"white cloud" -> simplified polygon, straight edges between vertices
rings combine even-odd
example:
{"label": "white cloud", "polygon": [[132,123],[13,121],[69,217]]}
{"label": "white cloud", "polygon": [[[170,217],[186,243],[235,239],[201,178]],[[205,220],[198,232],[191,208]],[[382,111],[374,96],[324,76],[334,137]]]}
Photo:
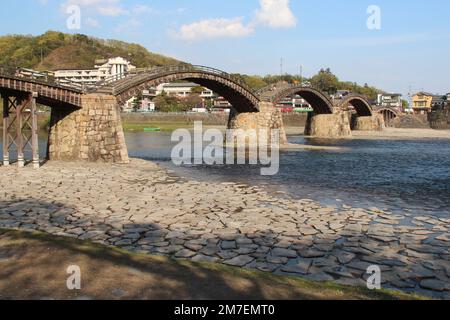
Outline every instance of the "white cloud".
{"label": "white cloud", "polygon": [[133,7],[132,12],[135,14],[141,14],[150,13],[154,13],[154,9],[146,5],[135,5],[137,6]]}
{"label": "white cloud", "polygon": [[104,16],[119,16],[129,14],[129,11],[122,8],[123,7],[111,5],[110,6],[106,6],[98,7],[98,13]]}
{"label": "white cloud", "polygon": [[118,25],[115,29],[115,31],[119,33],[127,31],[138,28],[142,26],[142,22],[134,18],[132,18]]}
{"label": "white cloud", "polygon": [[210,39],[215,38],[232,38],[245,37],[251,34],[255,30],[249,25],[244,25],[242,16],[231,19],[223,19],[225,18],[204,20],[185,25],[184,24],[176,34],[177,37],[182,39],[191,41],[194,40]]}
{"label": "white cloud", "polygon": [[207,19],[184,25],[180,27],[179,31],[173,33],[177,38],[190,41],[199,40],[204,40],[216,38],[231,38],[246,37],[253,33],[258,26],[266,26],[272,28],[291,28],[296,26],[297,20],[289,6],[290,0],[259,0],[260,7],[255,13],[253,20],[247,24],[243,24],[243,17],[231,18],[227,18]]}
{"label": "white cloud", "polygon": [[96,28],[100,27],[100,25],[98,21],[98,20],[88,17],[85,22],[87,26],[94,28]]}
{"label": "white cloud", "polygon": [[260,0],[260,9],[257,10],[256,15],[256,23],[267,26],[273,28],[288,28],[295,27],[297,23],[297,20],[290,8],[289,5],[290,0]]}

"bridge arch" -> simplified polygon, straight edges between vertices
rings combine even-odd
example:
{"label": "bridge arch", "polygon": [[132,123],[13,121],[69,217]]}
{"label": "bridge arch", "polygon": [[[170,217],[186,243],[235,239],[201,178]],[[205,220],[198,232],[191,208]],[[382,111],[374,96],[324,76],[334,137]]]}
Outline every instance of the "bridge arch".
{"label": "bridge arch", "polygon": [[271,99],[274,104],[279,103],[282,99],[292,95],[299,95],[310,104],[316,114],[333,114],[333,103],[329,97],[324,93],[314,88],[311,87],[297,86],[286,88],[275,93]]}
{"label": "bridge arch", "polygon": [[384,122],[387,127],[392,123],[392,121],[398,117],[399,117],[399,114],[397,110],[390,108],[382,108],[377,110],[377,113],[381,114],[383,116]]}
{"label": "bridge arch", "polygon": [[260,100],[246,84],[231,75],[219,70],[201,66],[179,65],[174,66],[150,69],[146,69],[138,70],[128,75],[124,78],[104,85],[97,90],[99,93],[108,93],[116,96],[118,103],[122,104],[134,96],[150,87],[155,87],[161,84],[184,80],[198,84],[211,90],[219,94],[229,101],[237,112],[257,112]]}
{"label": "bridge arch", "polygon": [[358,116],[371,116],[373,115],[373,111],[370,103],[367,98],[361,95],[353,94],[351,94],[347,96],[339,103],[339,108],[341,109],[345,109],[350,105],[354,107],[356,111]]}

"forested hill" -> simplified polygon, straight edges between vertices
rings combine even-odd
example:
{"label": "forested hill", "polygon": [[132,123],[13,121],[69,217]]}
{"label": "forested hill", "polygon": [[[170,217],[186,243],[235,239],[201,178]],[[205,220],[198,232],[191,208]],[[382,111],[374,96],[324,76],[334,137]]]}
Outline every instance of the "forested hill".
{"label": "forested hill", "polygon": [[[104,40],[80,34],[72,35],[54,31],[49,31],[39,36],[15,35],[0,36],[0,67],[9,71],[13,71],[18,67],[30,68],[42,71],[51,71],[65,69],[93,69],[96,60],[120,56],[126,58],[139,68],[178,64],[182,62],[169,57],[150,52],[141,45],[128,43],[116,40]],[[345,89],[357,93],[364,94],[372,99],[376,98],[377,94],[383,91],[368,85],[359,85],[355,83],[341,81],[328,69],[322,69],[319,73],[311,78],[305,78],[301,79],[297,76],[290,75],[276,76],[272,75],[262,76],[256,76],[235,74],[247,83],[251,88],[256,90],[279,81],[286,81],[292,83],[298,83],[305,80],[325,92],[333,93],[337,90]]]}
{"label": "forested hill", "polygon": [[180,63],[179,61],[159,54],[152,53],[140,45],[114,40],[103,40],[79,34],[72,35],[54,31],[49,31],[44,34],[39,36],[17,35],[8,35],[0,37],[0,66],[3,68],[13,70],[17,67],[31,68],[42,71],[47,70],[49,71],[61,69],[93,69],[96,59],[102,59],[120,56],[129,59],[136,67],[142,67],[161,66]]}

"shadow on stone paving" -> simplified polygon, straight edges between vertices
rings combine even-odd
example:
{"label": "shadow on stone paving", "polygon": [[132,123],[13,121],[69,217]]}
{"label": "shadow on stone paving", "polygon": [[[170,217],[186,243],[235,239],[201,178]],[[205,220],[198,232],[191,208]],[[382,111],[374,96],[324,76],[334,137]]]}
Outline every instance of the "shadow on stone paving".
{"label": "shadow on stone paving", "polygon": [[[400,289],[404,291],[422,293],[438,297],[448,297],[448,247],[446,243],[435,239],[430,243],[423,243],[424,237],[419,238],[406,234],[399,239],[390,226],[375,227],[367,226],[348,228],[334,234],[325,234],[312,230],[302,230],[303,234],[285,232],[281,235],[271,230],[247,235],[232,233],[214,235],[194,230],[178,230],[172,226],[171,230],[157,223],[134,223],[124,224],[112,221],[96,220],[95,216],[86,217],[76,208],[56,202],[48,203],[33,199],[0,202],[0,228],[15,228],[26,231],[42,231],[50,234],[121,247],[132,252],[156,254],[179,259],[188,259],[194,262],[216,262],[237,267],[242,267],[284,275],[299,276],[318,281],[334,281],[340,284],[366,286],[366,270],[371,265],[381,266],[383,287]],[[149,287],[163,294],[163,299],[231,299],[261,299],[268,298],[267,288],[262,288],[252,279],[246,278],[244,283],[234,283],[219,273],[194,270],[186,265],[158,264],[150,265],[123,256],[119,253],[112,253],[80,250],[78,245],[68,242],[60,242],[63,248],[129,268],[135,269],[140,277],[151,276],[161,280],[156,287]],[[21,264],[14,264],[4,275],[3,279],[9,279],[21,272]],[[51,268],[51,260],[33,261],[33,267]],[[11,287],[27,287],[27,279],[22,279],[20,283],[6,283]],[[135,283],[145,298],[146,283]],[[20,259],[21,253],[9,248],[5,253],[12,252],[14,259]],[[91,269],[89,277],[94,279],[101,271]],[[318,298],[312,294],[302,293],[301,298],[311,299]],[[77,261],[76,254],[71,261]]]}

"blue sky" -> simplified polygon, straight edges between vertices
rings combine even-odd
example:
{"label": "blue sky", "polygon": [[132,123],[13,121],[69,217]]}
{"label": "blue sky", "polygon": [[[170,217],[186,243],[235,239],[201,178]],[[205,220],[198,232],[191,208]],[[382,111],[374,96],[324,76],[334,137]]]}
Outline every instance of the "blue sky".
{"label": "blue sky", "polygon": [[[302,64],[305,76],[314,75],[320,68],[328,67],[341,79],[374,85],[386,90],[406,94],[411,86],[412,91],[424,90],[436,93],[450,93],[450,63],[448,57],[450,53],[450,2],[446,0],[409,1],[405,0],[390,1],[386,0],[232,0],[222,1],[200,0],[127,0],[30,0],[18,1],[4,0],[0,28],[0,34],[40,34],[50,29],[73,33],[82,33],[103,38],[118,39],[142,44],[151,51],[169,55],[188,62],[219,68],[225,71],[264,75],[280,73],[280,58],[284,60],[284,72],[298,74]],[[77,5],[81,10],[81,29],[68,30],[67,21],[70,15],[66,11],[71,5]],[[371,5],[376,5],[380,10],[380,29],[370,30],[366,21],[373,15],[366,12]]]}

